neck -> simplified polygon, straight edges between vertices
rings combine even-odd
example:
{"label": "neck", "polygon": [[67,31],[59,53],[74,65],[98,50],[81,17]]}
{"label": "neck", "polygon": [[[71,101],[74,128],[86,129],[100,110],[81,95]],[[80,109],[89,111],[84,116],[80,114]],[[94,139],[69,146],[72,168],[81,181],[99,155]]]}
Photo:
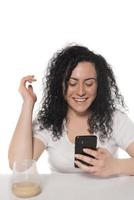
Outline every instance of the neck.
{"label": "neck", "polygon": [[72,134],[75,135],[81,135],[82,133],[87,134],[89,134],[89,127],[88,120],[89,116],[87,115],[77,115],[76,113],[72,112],[68,112],[68,114],[66,120],[66,125],[68,133],[69,134],[70,132],[72,136]]}
{"label": "neck", "polygon": [[89,116],[87,114],[85,115],[78,115],[77,113],[69,111],[67,115],[66,121],[67,123],[67,129],[71,130],[72,132],[72,130],[76,132],[80,131],[87,130],[89,129],[88,120]]}
{"label": "neck", "polygon": [[87,113],[78,113],[74,112],[71,110],[70,109],[67,113],[66,120],[69,121],[73,121],[71,120],[75,121],[73,120],[78,121],[82,121],[80,120],[84,121],[87,121],[89,117],[89,114]]}

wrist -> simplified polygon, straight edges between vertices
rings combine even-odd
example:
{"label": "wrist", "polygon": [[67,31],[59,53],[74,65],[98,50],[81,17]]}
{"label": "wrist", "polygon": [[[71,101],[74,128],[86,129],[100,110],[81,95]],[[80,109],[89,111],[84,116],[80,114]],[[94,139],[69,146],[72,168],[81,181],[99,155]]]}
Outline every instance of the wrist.
{"label": "wrist", "polygon": [[29,101],[24,101],[22,105],[22,109],[24,109],[33,111],[34,106],[35,102]]}
{"label": "wrist", "polygon": [[134,158],[125,158],[123,159],[115,159],[117,160],[116,164],[117,162],[116,172],[118,172],[118,175],[128,175],[126,176],[130,175],[134,175]]}
{"label": "wrist", "polygon": [[114,158],[113,172],[113,175],[121,175],[121,168],[120,163],[120,159],[116,158]]}

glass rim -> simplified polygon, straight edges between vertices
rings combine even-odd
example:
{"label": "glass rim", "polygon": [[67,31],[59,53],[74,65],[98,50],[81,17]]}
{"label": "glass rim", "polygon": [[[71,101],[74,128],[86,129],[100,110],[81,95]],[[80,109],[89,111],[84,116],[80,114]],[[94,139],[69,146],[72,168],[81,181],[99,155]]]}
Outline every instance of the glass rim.
{"label": "glass rim", "polygon": [[14,170],[16,166],[22,165],[26,165],[31,164],[29,165],[33,164],[32,165],[34,164],[36,167],[36,160],[32,159],[25,159],[21,160],[15,160],[13,163],[13,168]]}

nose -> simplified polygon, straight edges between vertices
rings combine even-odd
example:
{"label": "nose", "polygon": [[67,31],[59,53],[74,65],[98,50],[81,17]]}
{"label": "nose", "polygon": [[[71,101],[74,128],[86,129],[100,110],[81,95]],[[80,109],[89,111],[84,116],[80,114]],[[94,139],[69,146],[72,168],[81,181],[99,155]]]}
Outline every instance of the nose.
{"label": "nose", "polygon": [[77,90],[77,95],[82,96],[84,96],[86,93],[85,89],[83,84],[79,84]]}

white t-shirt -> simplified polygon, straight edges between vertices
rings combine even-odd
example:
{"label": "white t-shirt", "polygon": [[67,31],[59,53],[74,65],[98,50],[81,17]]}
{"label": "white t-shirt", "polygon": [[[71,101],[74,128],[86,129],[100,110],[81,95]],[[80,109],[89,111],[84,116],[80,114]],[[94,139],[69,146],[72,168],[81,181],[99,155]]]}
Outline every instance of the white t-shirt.
{"label": "white t-shirt", "polygon": [[[52,139],[52,135],[51,132],[45,129],[41,130],[40,131],[39,126],[35,121],[33,124],[33,137],[37,138],[43,142],[48,152],[48,159],[51,169],[52,172],[70,173],[81,172],[81,170],[74,167],[74,144],[69,141],[67,134],[66,128],[64,128],[63,136],[59,139],[55,141]],[[130,143],[134,142],[134,124],[126,114],[118,110],[114,113],[113,118],[113,129],[112,136],[109,140],[102,144],[99,139],[99,137],[97,137],[97,147],[101,147],[105,148],[111,152],[113,156],[116,156],[116,152],[119,147],[125,150],[129,145]]]}

